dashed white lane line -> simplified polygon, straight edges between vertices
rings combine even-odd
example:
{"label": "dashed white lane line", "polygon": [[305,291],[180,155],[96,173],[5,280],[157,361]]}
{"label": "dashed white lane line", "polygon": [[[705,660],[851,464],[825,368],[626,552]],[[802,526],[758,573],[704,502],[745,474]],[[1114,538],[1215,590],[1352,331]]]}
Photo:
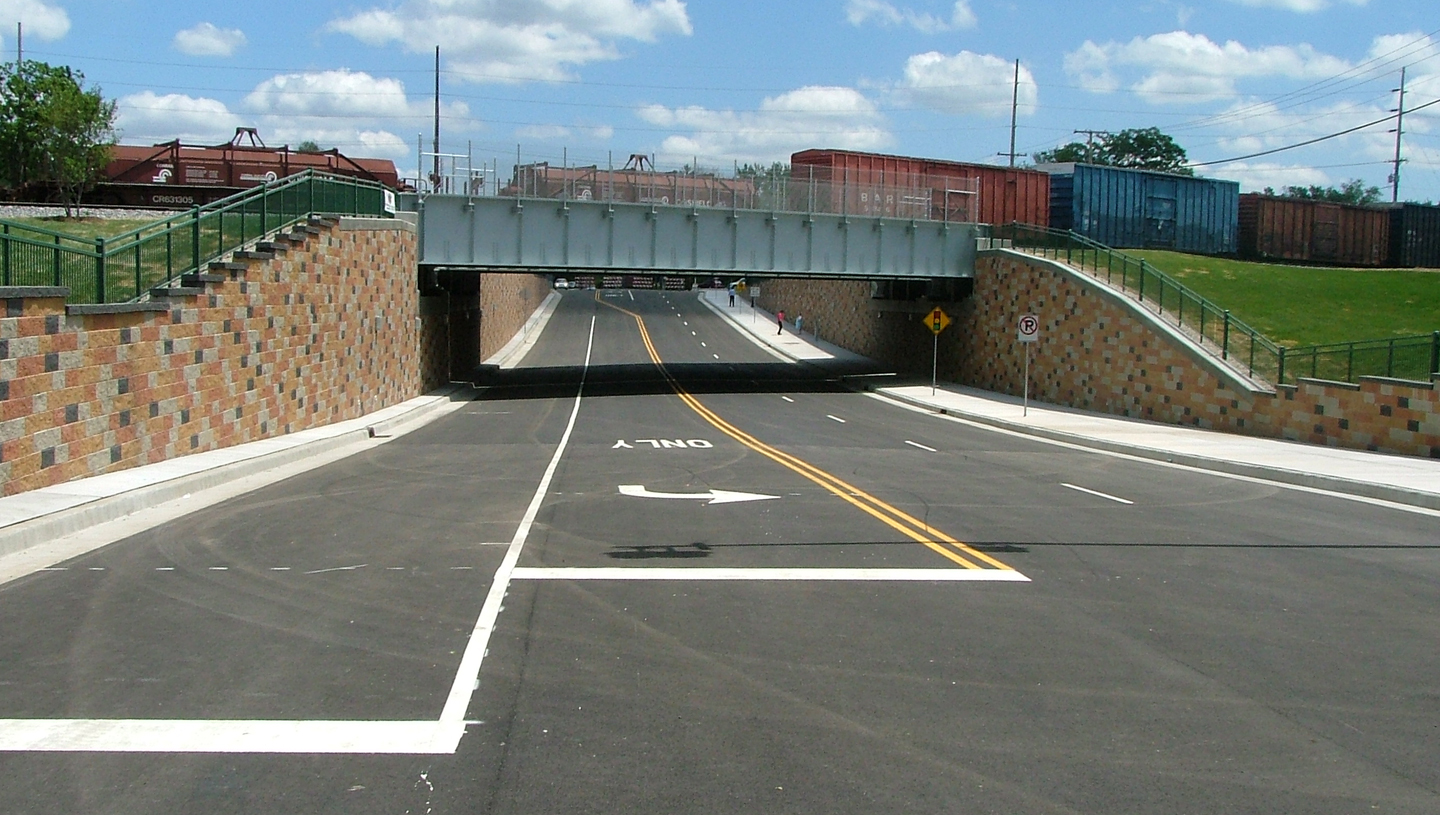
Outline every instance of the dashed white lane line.
{"label": "dashed white lane line", "polygon": [[289,571],[293,567],[285,566],[281,566],[277,567],[270,567],[270,571]]}
{"label": "dashed white lane line", "polygon": [[155,571],[175,571],[175,567],[170,566],[168,567],[155,567]]}
{"label": "dashed white lane line", "polygon": [[786,396],[782,396],[781,398],[785,401],[792,403],[796,401],[790,397]]}
{"label": "dashed white lane line", "polygon": [[1061,486],[1077,491],[1126,505],[1133,505],[1134,502],[1129,500],[1090,489],[1067,483],[1062,482]]}
{"label": "dashed white lane line", "polygon": [[932,447],[909,440],[905,440],[905,444],[930,452],[938,452],[937,449]]}
{"label": "dashed white lane line", "polygon": [[719,358],[718,354],[712,354],[712,358],[713,357],[718,360]]}
{"label": "dashed white lane line", "polygon": [[846,423],[846,420],[831,414],[826,414],[827,418],[831,419],[839,423]]}
{"label": "dashed white lane line", "polygon": [[697,332],[693,331],[692,332],[692,336],[697,336]]}
{"label": "dashed white lane line", "polygon": [[219,566],[212,566],[207,568],[208,570],[215,571],[228,571],[229,567]]}
{"label": "dashed white lane line", "polygon": [[703,347],[708,347],[706,343],[703,341],[701,341],[702,348]]}

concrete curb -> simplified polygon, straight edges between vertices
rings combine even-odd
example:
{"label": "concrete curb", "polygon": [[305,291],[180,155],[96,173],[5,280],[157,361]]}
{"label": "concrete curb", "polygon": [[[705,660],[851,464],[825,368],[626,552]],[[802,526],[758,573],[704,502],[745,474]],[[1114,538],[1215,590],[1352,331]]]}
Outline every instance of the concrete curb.
{"label": "concrete curb", "polygon": [[517,366],[534,346],[557,307],[561,297],[560,293],[552,290],[526,321],[521,328],[505,345],[489,358],[481,362],[481,367],[496,367],[502,369],[509,369]]}
{"label": "concrete curb", "polygon": [[852,385],[887,399],[921,408],[937,413],[1018,433],[1095,449],[1218,472],[1383,500],[1440,511],[1440,495],[1409,490],[1404,488],[1280,468],[1219,459],[1187,453],[1175,452],[1105,440],[947,408],[940,408],[922,400],[900,394],[888,393],[871,385]]}
{"label": "concrete curb", "polygon": [[[12,554],[205,489],[277,468],[372,438],[391,436],[410,431],[434,418],[447,406],[466,404],[467,400],[455,401],[452,397],[469,389],[465,385],[449,387],[409,401],[417,403],[404,411],[395,411],[395,406],[374,413],[392,413],[371,421],[365,417],[340,423],[353,425],[330,435],[311,440],[301,440],[270,452],[261,451],[237,461],[230,461],[142,486],[99,495],[66,508],[44,514],[0,528],[0,556]],[[328,428],[323,427],[253,443],[268,446],[307,435],[320,435]],[[87,479],[58,486],[70,488],[71,495],[77,493]],[[109,475],[134,474],[133,469]],[[238,448],[225,448],[221,451],[234,453]]]}

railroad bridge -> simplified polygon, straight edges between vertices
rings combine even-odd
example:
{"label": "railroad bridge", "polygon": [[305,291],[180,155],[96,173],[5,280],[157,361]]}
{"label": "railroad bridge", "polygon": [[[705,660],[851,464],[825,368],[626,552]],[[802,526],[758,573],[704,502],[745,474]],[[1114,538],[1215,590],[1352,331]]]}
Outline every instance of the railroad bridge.
{"label": "railroad bridge", "polygon": [[809,211],[771,211],[691,204],[682,205],[595,200],[433,194],[401,203],[419,213],[421,269],[487,272],[534,272],[570,275],[596,274],[709,275],[850,279],[891,278],[973,278],[978,225],[917,218],[882,217]]}

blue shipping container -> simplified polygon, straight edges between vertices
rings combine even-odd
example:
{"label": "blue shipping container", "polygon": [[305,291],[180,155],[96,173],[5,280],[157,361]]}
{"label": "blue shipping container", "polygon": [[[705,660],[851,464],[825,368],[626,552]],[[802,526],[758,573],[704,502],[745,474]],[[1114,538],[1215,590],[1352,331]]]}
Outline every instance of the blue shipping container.
{"label": "blue shipping container", "polygon": [[1239,182],[1095,165],[1066,163],[1039,166],[1051,175],[1051,228],[1071,230],[1112,248],[1158,248],[1205,254],[1236,254],[1238,247]]}

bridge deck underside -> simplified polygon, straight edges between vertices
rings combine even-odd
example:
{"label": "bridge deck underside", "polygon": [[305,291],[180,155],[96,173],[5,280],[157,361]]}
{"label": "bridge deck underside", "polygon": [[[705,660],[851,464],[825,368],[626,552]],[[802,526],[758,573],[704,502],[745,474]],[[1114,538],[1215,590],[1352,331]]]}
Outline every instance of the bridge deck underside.
{"label": "bridge deck underside", "polygon": [[885,218],[546,199],[480,198],[435,195],[425,198],[421,207],[422,265],[434,267],[465,267],[490,270],[639,271],[821,277],[970,277],[974,275],[977,229],[976,224]]}

